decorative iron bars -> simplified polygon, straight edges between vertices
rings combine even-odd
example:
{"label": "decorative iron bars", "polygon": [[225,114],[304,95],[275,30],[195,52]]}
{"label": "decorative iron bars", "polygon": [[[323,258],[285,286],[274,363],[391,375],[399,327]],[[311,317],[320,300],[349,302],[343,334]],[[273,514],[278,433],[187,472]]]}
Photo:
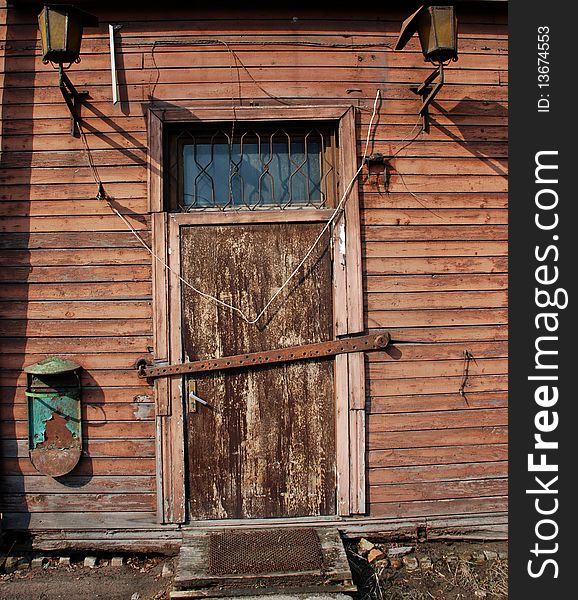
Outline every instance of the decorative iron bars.
{"label": "decorative iron bars", "polygon": [[171,210],[190,211],[200,209],[241,210],[303,208],[325,208],[333,205],[336,193],[336,144],[334,132],[324,126],[316,126],[306,129],[283,124],[267,128],[248,124],[230,123],[213,130],[188,128],[177,131],[171,138],[171,163],[168,168],[171,178]]}

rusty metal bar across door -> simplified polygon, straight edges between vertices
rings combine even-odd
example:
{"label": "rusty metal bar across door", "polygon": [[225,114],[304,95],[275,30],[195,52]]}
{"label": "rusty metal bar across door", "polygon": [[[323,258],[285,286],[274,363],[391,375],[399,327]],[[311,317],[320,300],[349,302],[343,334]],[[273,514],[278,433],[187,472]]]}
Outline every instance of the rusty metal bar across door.
{"label": "rusty metal bar across door", "polygon": [[385,349],[389,345],[390,335],[386,332],[380,333],[291,347],[260,352],[236,355],[219,358],[162,366],[139,365],[138,370],[140,378],[155,378],[188,373],[203,372],[241,368],[269,364],[298,361],[335,355],[344,353],[363,352]]}

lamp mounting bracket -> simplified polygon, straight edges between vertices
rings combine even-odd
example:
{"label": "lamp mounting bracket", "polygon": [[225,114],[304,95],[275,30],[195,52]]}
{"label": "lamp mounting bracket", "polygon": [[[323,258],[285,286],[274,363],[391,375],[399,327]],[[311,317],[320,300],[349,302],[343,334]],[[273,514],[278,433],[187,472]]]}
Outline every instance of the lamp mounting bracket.
{"label": "lamp mounting bracket", "polygon": [[[422,116],[423,121],[422,130],[424,132],[429,133],[429,112],[428,108],[444,84],[444,67],[443,63],[439,63],[438,67],[428,76],[420,86],[416,87],[410,87],[411,91],[422,97],[423,102],[418,113]],[[437,82],[432,88],[431,85],[437,78]]]}
{"label": "lamp mounting bracket", "polygon": [[78,92],[64,71],[64,68],[60,64],[59,73],[59,88],[68,107],[71,114],[71,135],[74,137],[80,137],[80,131],[79,127],[80,119],[80,105],[89,97],[89,93],[85,91]]}

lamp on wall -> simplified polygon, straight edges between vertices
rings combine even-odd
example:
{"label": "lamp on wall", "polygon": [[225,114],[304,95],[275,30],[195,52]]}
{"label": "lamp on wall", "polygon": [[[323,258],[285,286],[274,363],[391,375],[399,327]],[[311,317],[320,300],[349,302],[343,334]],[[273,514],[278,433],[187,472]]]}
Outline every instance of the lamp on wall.
{"label": "lamp on wall", "polygon": [[59,88],[70,111],[72,120],[71,133],[75,138],[79,136],[79,122],[78,107],[87,96],[88,92],[78,92],[75,88],[65,72],[74,62],[79,62],[81,41],[84,27],[98,27],[98,18],[71,5],[63,4],[45,5],[38,17],[44,64],[51,63],[59,70]]}
{"label": "lamp on wall", "polygon": [[[454,6],[422,5],[409,17],[404,21],[394,50],[402,50],[413,35],[417,30],[425,61],[436,64],[437,68],[429,75],[419,87],[411,89],[417,94],[421,96],[423,100],[419,113],[423,118],[423,130],[428,131],[428,107],[434,99],[444,83],[444,65],[459,58],[457,46],[458,37],[457,19]],[[428,87],[437,79],[439,79],[433,88]]]}

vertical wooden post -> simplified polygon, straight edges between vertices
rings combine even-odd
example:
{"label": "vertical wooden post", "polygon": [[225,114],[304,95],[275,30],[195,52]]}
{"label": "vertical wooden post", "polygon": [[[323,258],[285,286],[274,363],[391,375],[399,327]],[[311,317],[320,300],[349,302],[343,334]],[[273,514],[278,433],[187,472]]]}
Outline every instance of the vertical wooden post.
{"label": "vertical wooden post", "polygon": [[[366,486],[365,431],[365,364],[364,353],[347,355],[347,364],[349,415],[349,436],[348,440],[349,456],[349,497],[350,501],[349,514],[363,514],[366,509],[365,490]],[[354,181],[345,205],[346,238],[345,255],[345,268],[347,307],[347,334],[354,334],[364,331],[362,266],[361,229],[358,182]],[[343,188],[351,181],[358,169],[355,109],[352,107],[341,117],[339,127],[341,180]]]}
{"label": "vertical wooden post", "polygon": [[[171,406],[171,414],[168,432],[169,440],[170,462],[165,464],[165,468],[170,470],[172,483],[170,499],[168,503],[170,522],[175,523],[183,523],[186,518],[185,461],[184,420],[185,416],[183,402],[183,376],[174,376],[169,379],[169,391]],[[170,270],[168,278],[169,300],[170,346],[169,361],[173,363],[182,361],[181,294],[181,283],[177,274],[181,271],[180,260],[180,228],[177,220],[170,214],[168,222],[168,263]]]}

